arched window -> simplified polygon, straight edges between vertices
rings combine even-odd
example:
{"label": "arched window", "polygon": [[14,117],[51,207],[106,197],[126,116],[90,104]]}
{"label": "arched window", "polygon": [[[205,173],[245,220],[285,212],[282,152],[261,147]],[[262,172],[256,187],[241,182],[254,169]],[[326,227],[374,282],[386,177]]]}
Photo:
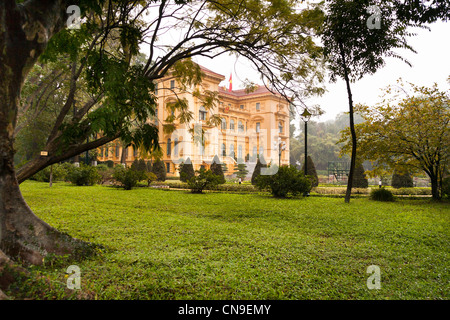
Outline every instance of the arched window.
{"label": "arched window", "polygon": [[260,122],[257,122],[256,125],[256,132],[259,133],[260,131]]}
{"label": "arched window", "polygon": [[109,156],[109,149],[107,146],[105,149],[105,157],[108,158]]}
{"label": "arched window", "polygon": [[238,125],[238,132],[244,132],[244,126],[241,120],[240,122],[239,120]]}
{"label": "arched window", "polygon": [[252,155],[255,156],[257,155],[257,148],[255,145],[253,148]]}
{"label": "arched window", "polygon": [[177,156],[178,156],[178,142],[179,144],[178,138],[175,138],[174,143],[174,155]]}
{"label": "arched window", "polygon": [[243,157],[243,149],[242,145],[239,145],[238,148],[238,156],[236,156],[240,159],[244,158]]}
{"label": "arched window", "polygon": [[170,137],[167,141],[167,155],[171,155],[171,140]]}
{"label": "arched window", "polygon": [[227,122],[225,118],[222,118],[221,127],[222,130],[226,130],[227,128]]}
{"label": "arched window", "polygon": [[120,147],[117,143],[115,150],[115,156],[118,157],[120,156]]}
{"label": "arched window", "polygon": [[226,146],[223,142],[221,149],[222,156],[226,156]]}
{"label": "arched window", "polygon": [[278,127],[280,135],[281,134],[283,133],[283,123],[281,122],[279,122]]}
{"label": "arched window", "polygon": [[230,122],[230,130],[233,130],[234,132],[235,128],[235,123],[233,119],[231,119]]}
{"label": "arched window", "polygon": [[262,156],[264,151],[264,148],[261,146],[260,145],[259,151],[259,155]]}
{"label": "arched window", "polygon": [[235,153],[234,144],[231,144],[230,147],[230,151],[229,155],[230,157],[234,157],[235,155]]}

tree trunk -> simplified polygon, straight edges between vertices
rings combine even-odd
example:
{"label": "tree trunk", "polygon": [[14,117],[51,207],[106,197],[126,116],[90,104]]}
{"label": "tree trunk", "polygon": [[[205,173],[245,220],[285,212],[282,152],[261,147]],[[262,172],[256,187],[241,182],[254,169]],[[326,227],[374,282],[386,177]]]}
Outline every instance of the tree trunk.
{"label": "tree trunk", "polygon": [[67,146],[62,151],[58,151],[59,147],[56,140],[50,142],[50,145],[47,145],[46,150],[49,150],[48,156],[44,157],[38,155],[17,170],[16,176],[19,184],[32,176],[36,173],[50,165],[75,157],[79,160],[79,155],[84,152],[94,149],[114,140],[120,136],[120,132],[115,135],[110,137],[102,137],[94,141],[88,143],[84,143],[79,145]]}
{"label": "tree trunk", "polygon": [[347,186],[345,198],[345,202],[348,203],[350,202],[351,193],[353,184],[353,178],[356,165],[356,153],[357,143],[356,132],[354,126],[353,103],[349,77],[347,67],[344,50],[343,49],[343,44],[339,41],[339,45],[341,56],[343,63],[344,77],[346,84],[347,89],[349,106],[350,126],[352,145],[351,160]]}
{"label": "tree trunk", "polygon": [[27,1],[19,6],[12,0],[0,1],[0,250],[9,257],[33,264],[40,264],[47,253],[64,254],[70,254],[79,248],[84,247],[84,243],[59,232],[40,219],[34,214],[26,203],[22,195],[16,178],[13,160],[14,156],[14,133],[16,125],[22,85],[27,74],[45,48],[49,38],[56,32],[62,28],[64,23],[66,5],[63,0],[33,1]]}
{"label": "tree trunk", "polygon": [[439,181],[438,177],[435,175],[430,175],[431,186],[432,192],[432,198],[435,200],[441,200],[441,195]]}

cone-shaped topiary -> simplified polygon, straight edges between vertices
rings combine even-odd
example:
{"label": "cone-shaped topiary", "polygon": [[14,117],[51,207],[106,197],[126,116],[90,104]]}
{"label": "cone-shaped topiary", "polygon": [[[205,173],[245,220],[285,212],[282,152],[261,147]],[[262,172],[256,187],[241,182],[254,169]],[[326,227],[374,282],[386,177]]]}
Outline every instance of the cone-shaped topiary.
{"label": "cone-shaped topiary", "polygon": [[265,163],[264,157],[260,156],[262,157],[258,158],[257,162],[254,169],[253,174],[252,172],[251,183],[254,185],[256,185],[256,180],[261,174],[261,168],[266,168],[267,166],[266,161]]}
{"label": "cone-shaped topiary", "polygon": [[413,179],[409,173],[400,174],[396,169],[393,174],[392,179],[391,186],[395,188],[410,188],[414,187]]}
{"label": "cone-shaped topiary", "polygon": [[356,165],[353,180],[353,187],[356,188],[368,188],[368,180],[365,174],[365,172],[364,168],[362,164],[358,164],[360,165]]}
{"label": "cone-shaped topiary", "polygon": [[184,163],[180,164],[179,170],[180,176],[180,181],[185,182],[186,182],[190,179],[195,176],[195,174],[193,166],[191,161],[189,157],[188,157]]}
{"label": "cone-shaped topiary", "polygon": [[237,178],[245,179],[245,178],[247,175],[248,171],[245,163],[236,163],[234,167],[234,175],[235,173]]}
{"label": "cone-shaped topiary", "polygon": [[166,168],[164,162],[158,159],[158,160],[155,161],[152,167],[152,172],[156,175],[157,179],[157,181],[165,181],[166,179]]}
{"label": "cone-shaped topiary", "polygon": [[212,163],[210,167],[210,169],[212,172],[214,174],[218,176],[219,176],[219,184],[222,184],[226,182],[219,157],[216,155],[215,155],[212,161]]}
{"label": "cone-shaped topiary", "polygon": [[[307,176],[308,176],[312,177],[310,179],[312,187],[317,187],[319,183],[318,177],[317,174],[314,163],[313,162],[311,157],[309,155],[307,158]],[[304,172],[304,164],[305,166],[304,162],[303,165],[301,169],[302,172]]]}

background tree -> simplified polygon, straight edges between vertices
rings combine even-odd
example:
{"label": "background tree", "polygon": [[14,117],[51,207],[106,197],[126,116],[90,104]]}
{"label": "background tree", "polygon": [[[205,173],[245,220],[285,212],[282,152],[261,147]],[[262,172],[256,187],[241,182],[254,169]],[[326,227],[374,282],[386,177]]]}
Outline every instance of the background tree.
{"label": "background tree", "polygon": [[188,157],[185,162],[180,165],[179,170],[180,177],[180,181],[185,182],[186,182],[190,179],[195,176],[195,172],[191,161],[189,157]]}
{"label": "background tree", "polygon": [[[378,175],[379,172],[392,171],[396,169],[412,173],[423,171],[430,177],[433,199],[441,199],[441,192],[442,180],[449,167],[450,141],[449,123],[450,119],[449,102],[449,94],[438,89],[436,84],[430,88],[417,86],[410,84],[413,94],[403,97],[397,95],[373,107],[358,105],[357,109],[365,121],[355,127],[358,134],[358,152],[360,159],[370,160],[373,166],[370,175]],[[342,152],[347,154],[350,150],[349,133],[346,129],[342,133],[341,142],[345,143]],[[385,90],[388,95],[395,92],[391,86]]]}
{"label": "background tree", "polygon": [[[332,81],[335,81],[338,77],[344,79],[346,84],[349,108],[351,141],[352,145],[351,156],[351,163],[345,201],[350,202],[351,191],[356,162],[357,139],[354,120],[354,105],[350,83],[360,79],[365,75],[374,73],[385,64],[384,57],[391,57],[399,58],[410,64],[392,50],[399,48],[408,49],[415,52],[407,43],[407,38],[410,34],[409,27],[415,26],[441,18],[447,19],[449,15],[450,4],[444,0],[444,4],[424,3],[417,1],[379,1],[365,0],[357,1],[333,0],[327,2],[325,23],[321,34],[324,47],[324,51]],[[424,19],[420,16],[426,11],[428,18]]]}
{"label": "background tree", "polygon": [[152,172],[156,175],[157,179],[157,181],[165,181],[166,179],[166,169],[167,171],[165,164],[162,160],[158,159],[153,163],[152,170]]}
{"label": "background tree", "polygon": [[211,190],[216,188],[220,182],[220,177],[214,174],[213,174],[211,170],[206,170],[203,166],[195,172],[198,174],[190,178],[187,182],[190,189],[192,193],[203,193],[203,190],[207,189]]}
{"label": "background tree", "polygon": [[[319,183],[318,177],[314,163],[312,160],[311,156],[308,156],[307,159],[307,176],[310,176],[311,178],[311,186],[313,187],[317,187]],[[304,165],[305,165],[303,161],[303,167],[302,165],[301,171],[304,172]]]}
{"label": "background tree", "polygon": [[282,165],[278,170],[276,174],[270,175],[263,175],[259,176],[256,182],[257,189],[264,190],[268,189],[271,192],[273,196],[278,197],[284,198],[290,196],[295,196],[305,194],[311,190],[311,184],[310,180],[305,177],[303,172],[302,172],[293,166],[288,166]]}
{"label": "background tree", "polygon": [[[328,162],[345,161],[350,161],[350,157],[346,154],[341,156],[340,151],[342,146],[339,142],[339,132],[349,127],[349,117],[347,113],[340,113],[333,119],[320,122],[311,120],[308,123],[308,154],[313,158],[316,170],[328,170]],[[290,163],[297,166],[300,169],[304,160],[304,130],[300,125],[300,132],[296,134],[295,124],[291,124],[290,151]],[[359,124],[364,120],[355,112],[354,117],[355,124]]]}
{"label": "background tree", "polygon": [[253,174],[252,172],[251,183],[254,185],[256,185],[258,177],[261,175],[261,168],[266,168],[267,166],[267,165],[264,159],[260,159],[258,156],[257,162],[254,169]]}
{"label": "background tree", "polygon": [[226,182],[222,168],[222,165],[218,156],[216,155],[215,155],[212,161],[212,163],[210,167],[211,172],[219,177],[219,183],[222,184]]}
{"label": "background tree", "polygon": [[245,179],[248,173],[247,167],[245,163],[236,163],[234,166],[234,175],[235,173],[237,178],[241,178],[243,180]]}
{"label": "background tree", "polygon": [[221,165],[222,169],[222,171],[224,174],[225,175],[228,171],[228,167],[226,163],[222,163]]}
{"label": "background tree", "polygon": [[361,163],[356,166],[355,171],[353,178],[353,186],[356,188],[368,188],[368,180],[365,174],[365,170],[363,164]]}
{"label": "background tree", "polygon": [[392,176],[391,185],[392,187],[397,188],[410,188],[414,187],[414,183],[412,178],[411,175],[407,172],[400,172],[397,170],[395,170]]}

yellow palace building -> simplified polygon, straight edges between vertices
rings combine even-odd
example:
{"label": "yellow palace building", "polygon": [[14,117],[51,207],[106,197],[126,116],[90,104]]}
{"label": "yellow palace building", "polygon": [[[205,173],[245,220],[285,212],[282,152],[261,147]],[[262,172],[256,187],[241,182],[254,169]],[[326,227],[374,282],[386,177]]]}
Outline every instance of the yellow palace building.
{"label": "yellow palace building", "polygon": [[[195,171],[202,166],[209,168],[215,155],[219,157],[220,162],[226,164],[228,168],[228,174],[233,172],[233,168],[237,162],[246,162],[248,173],[252,173],[258,155],[262,155],[267,162],[284,165],[289,163],[289,102],[279,94],[274,94],[264,86],[259,86],[251,92],[244,90],[231,90],[231,75],[229,88],[221,87],[220,83],[225,80],[225,76],[202,67],[203,79],[200,90],[215,91],[218,95],[219,103],[208,109],[204,107],[202,101],[193,95],[187,90],[178,90],[177,81],[173,76],[167,76],[158,82],[156,93],[157,97],[157,118],[152,120],[159,130],[159,141],[163,154],[162,159],[166,165],[167,175],[172,176],[178,176],[178,164],[189,158],[193,164]],[[176,124],[176,130],[169,134],[164,133],[165,120],[170,112],[166,106],[177,99],[187,99],[189,110],[194,114],[194,119],[188,124]],[[134,150],[131,146],[124,151],[119,143],[114,142],[99,150],[99,161],[111,160],[115,163],[125,162],[128,166],[136,159],[141,159],[140,150]],[[189,129],[195,126],[200,127],[205,131],[203,140],[194,140]],[[212,114],[220,116],[222,123],[218,126],[211,126],[206,122]],[[122,151],[126,154],[122,157]]]}

